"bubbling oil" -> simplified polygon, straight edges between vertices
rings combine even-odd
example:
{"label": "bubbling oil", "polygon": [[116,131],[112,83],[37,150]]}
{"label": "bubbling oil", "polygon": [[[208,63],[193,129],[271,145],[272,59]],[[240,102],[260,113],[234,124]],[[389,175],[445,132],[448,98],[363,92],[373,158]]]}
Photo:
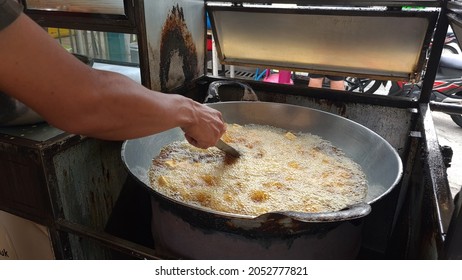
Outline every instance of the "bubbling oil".
{"label": "bubbling oil", "polygon": [[367,193],[367,180],[359,165],[346,156],[344,152],[327,141],[318,136],[307,133],[297,133],[274,127],[254,124],[244,125],[231,124],[222,139],[237,148],[241,153],[241,157],[235,159],[214,147],[205,150],[197,148],[184,141],[177,141],[165,146],[154,160],[148,173],[151,187],[165,195],[188,204],[200,206],[222,212],[255,216],[265,213],[275,211],[326,212],[337,211],[350,205],[364,201]]}

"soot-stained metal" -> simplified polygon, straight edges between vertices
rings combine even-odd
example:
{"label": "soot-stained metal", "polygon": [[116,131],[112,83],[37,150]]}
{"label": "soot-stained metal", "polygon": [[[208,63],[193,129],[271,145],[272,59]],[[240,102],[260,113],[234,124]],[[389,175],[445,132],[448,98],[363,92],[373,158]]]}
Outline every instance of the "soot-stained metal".
{"label": "soot-stained metal", "polygon": [[161,91],[168,91],[169,74],[172,61],[172,58],[177,54],[182,60],[182,70],[184,75],[185,83],[190,82],[197,74],[198,61],[196,49],[192,36],[186,24],[182,7],[175,5],[171,10],[162,28],[160,51],[160,70],[159,75],[161,86]]}

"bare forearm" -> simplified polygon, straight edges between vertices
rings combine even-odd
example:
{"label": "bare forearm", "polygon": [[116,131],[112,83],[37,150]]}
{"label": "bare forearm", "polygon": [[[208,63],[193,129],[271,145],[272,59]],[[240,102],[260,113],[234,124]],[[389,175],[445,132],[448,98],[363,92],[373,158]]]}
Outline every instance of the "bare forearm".
{"label": "bare forearm", "polygon": [[[110,72],[94,70],[86,81],[90,84],[88,92],[80,93],[88,96],[84,98],[80,98],[69,105],[77,111],[69,111],[65,112],[67,118],[73,119],[72,123],[61,118],[54,125],[63,127],[69,132],[107,139],[127,139],[155,133],[174,127],[187,127],[194,119],[194,107],[198,105],[194,101],[179,95],[161,93],[149,90],[122,75]],[[87,108],[85,114],[79,114],[81,107]],[[83,104],[78,104],[81,100],[85,100]],[[91,86],[92,82],[96,86]]]}
{"label": "bare forearm", "polygon": [[180,126],[185,133],[186,138],[194,145],[204,148],[214,145],[217,140],[225,131],[225,126],[219,112],[182,96],[151,91],[128,78],[117,73],[95,70],[82,63],[68,53],[37,25],[25,15],[21,15],[18,19],[0,33],[0,59],[3,67],[0,67],[0,90],[20,100],[40,114],[51,124],[61,129],[74,133],[105,139],[119,140],[143,136]]}

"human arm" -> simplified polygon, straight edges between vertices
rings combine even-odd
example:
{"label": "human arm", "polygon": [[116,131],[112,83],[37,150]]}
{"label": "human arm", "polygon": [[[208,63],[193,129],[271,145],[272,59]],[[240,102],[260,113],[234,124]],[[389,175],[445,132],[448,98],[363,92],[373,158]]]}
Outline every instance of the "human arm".
{"label": "human arm", "polygon": [[175,127],[180,127],[184,130],[186,138],[194,145],[205,148],[213,145],[226,129],[219,112],[183,96],[152,91],[124,76],[116,73],[92,69],[75,58],[60,46],[40,27],[22,13],[11,25],[0,31],[0,90],[23,102],[45,118],[51,125],[69,132],[109,140],[120,140],[139,137],[163,131]]}

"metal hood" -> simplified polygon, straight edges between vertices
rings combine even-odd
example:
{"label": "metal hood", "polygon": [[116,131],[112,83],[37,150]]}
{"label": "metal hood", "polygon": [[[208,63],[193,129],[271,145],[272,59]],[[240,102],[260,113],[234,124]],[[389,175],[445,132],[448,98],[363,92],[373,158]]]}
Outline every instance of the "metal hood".
{"label": "metal hood", "polygon": [[282,5],[235,4],[208,3],[207,8],[210,18],[219,59],[222,64],[293,70],[297,71],[348,76],[367,77],[386,80],[404,80],[419,81],[425,66],[427,53],[439,11],[435,8],[403,10],[384,7],[359,7],[303,6],[291,5],[287,8]]}

